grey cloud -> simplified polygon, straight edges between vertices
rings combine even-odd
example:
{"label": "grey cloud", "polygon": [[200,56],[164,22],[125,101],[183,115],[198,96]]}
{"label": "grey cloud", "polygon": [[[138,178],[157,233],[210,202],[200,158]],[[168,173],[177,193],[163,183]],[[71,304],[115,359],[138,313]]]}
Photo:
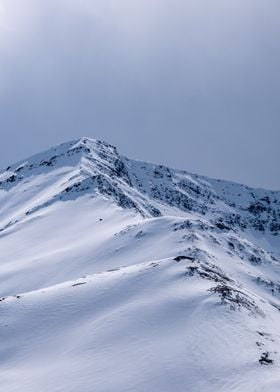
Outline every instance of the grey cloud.
{"label": "grey cloud", "polygon": [[116,145],[123,154],[141,159],[158,162],[211,176],[231,179],[253,185],[280,189],[279,162],[280,126],[280,79],[278,75],[280,67],[280,5],[278,1],[242,0],[231,1],[183,0],[106,0],[47,0],[8,0],[0,2],[0,70],[1,166],[54,144],[83,135],[106,140]]}

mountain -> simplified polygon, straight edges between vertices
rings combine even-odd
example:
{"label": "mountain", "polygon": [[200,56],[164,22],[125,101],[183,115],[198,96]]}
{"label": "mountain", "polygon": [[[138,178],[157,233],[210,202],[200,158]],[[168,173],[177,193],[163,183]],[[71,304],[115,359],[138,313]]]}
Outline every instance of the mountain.
{"label": "mountain", "polygon": [[2,390],[6,392],[112,392],[153,392],[280,391],[280,192],[257,189],[226,181],[216,180],[161,166],[129,159],[119,155],[116,148],[106,143],[85,138],[61,145],[12,165],[0,172],[0,247],[1,251],[0,274],[0,373]]}

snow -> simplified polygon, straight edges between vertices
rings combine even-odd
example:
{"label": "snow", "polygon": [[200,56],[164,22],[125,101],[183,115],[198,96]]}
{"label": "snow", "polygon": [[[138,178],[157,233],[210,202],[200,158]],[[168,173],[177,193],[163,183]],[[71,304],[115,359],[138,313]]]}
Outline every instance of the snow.
{"label": "snow", "polygon": [[[149,391],[153,392],[280,391],[280,265],[280,231],[270,222],[279,223],[280,192],[255,190],[242,185],[207,178],[121,157],[113,146],[90,139],[84,138],[62,145],[13,165],[0,174],[0,242],[1,252],[0,275],[0,364],[1,390],[8,392],[72,392]],[[273,364],[261,365],[259,360],[266,352]],[[252,203],[261,203],[264,208],[247,210]],[[232,219],[233,214],[240,215],[242,221]]]}

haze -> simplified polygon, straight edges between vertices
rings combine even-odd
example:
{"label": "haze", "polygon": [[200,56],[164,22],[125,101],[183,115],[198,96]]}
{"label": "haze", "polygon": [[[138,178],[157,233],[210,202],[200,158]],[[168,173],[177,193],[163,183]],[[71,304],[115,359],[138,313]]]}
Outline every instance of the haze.
{"label": "haze", "polygon": [[280,0],[207,0],[116,0],[0,0],[0,117],[1,121],[0,168],[60,142],[84,136],[105,140],[117,146],[121,154],[131,157],[163,164],[210,176],[229,179],[258,187],[280,189],[279,165],[280,121],[280,44]]}

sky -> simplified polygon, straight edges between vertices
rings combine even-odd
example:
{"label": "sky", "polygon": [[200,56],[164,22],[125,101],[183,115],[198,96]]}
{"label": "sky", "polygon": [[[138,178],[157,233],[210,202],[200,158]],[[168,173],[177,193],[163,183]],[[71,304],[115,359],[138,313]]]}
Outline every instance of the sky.
{"label": "sky", "polygon": [[121,154],[134,158],[162,164],[200,174],[237,181],[253,186],[280,190],[280,4],[278,0],[22,0],[0,0],[0,168],[59,143],[84,136],[104,140],[116,146]]}

